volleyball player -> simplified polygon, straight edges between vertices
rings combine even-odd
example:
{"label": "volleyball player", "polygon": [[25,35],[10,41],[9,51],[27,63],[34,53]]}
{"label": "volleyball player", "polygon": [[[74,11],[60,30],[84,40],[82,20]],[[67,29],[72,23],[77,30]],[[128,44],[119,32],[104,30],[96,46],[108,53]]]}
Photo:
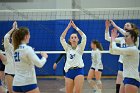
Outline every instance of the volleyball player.
{"label": "volleyball player", "polygon": [[[57,66],[62,58],[64,58],[64,65],[62,66],[64,67],[66,62],[66,54],[63,53],[61,54],[60,55],[55,62],[53,66],[53,69],[56,70]],[[60,91],[65,92],[66,91],[65,88],[66,87],[62,88],[61,87]],[[65,79],[65,72],[64,68],[63,69],[63,73]],[[71,44],[69,40],[68,42],[69,46]],[[75,87],[73,91],[75,93]]]}
{"label": "volleyball player", "polygon": [[115,54],[122,55],[123,59],[123,84],[121,84],[120,91],[119,93],[137,93],[138,91],[138,89],[140,85],[140,78],[138,70],[139,62],[139,51],[135,43],[136,43],[138,35],[135,31],[131,30],[127,30],[125,34],[125,41],[127,45],[126,47],[122,48],[116,46],[115,38],[117,37],[117,32],[114,30],[112,30],[111,39],[112,40],[111,45],[110,47],[114,55]]}
{"label": "volleyball player", "polygon": [[[126,30],[124,30],[116,25],[112,20],[109,21],[108,19],[106,22],[105,38],[106,39],[104,40],[111,41],[111,38],[109,34],[109,26],[112,24],[115,28],[117,30],[118,30],[124,35],[128,29],[129,30],[134,29],[135,32],[138,33],[137,27],[133,24],[131,23],[127,23],[124,25],[124,29]],[[116,93],[119,93],[121,82],[122,84],[123,77],[122,72],[123,74],[123,60],[121,59],[123,59],[121,55],[120,56],[118,63],[119,64],[118,67],[118,71],[116,83]],[[118,43],[119,43],[122,48],[125,47],[126,47],[126,45],[124,37],[117,37],[116,39],[115,37],[115,42]],[[136,46],[139,46],[139,36],[137,39]],[[111,24],[110,23],[111,21]]]}
{"label": "volleyball player", "polygon": [[[136,32],[137,34],[139,34],[139,31],[138,27],[134,24],[129,22],[125,23],[124,28],[125,29],[123,29],[116,25],[114,21],[112,20],[110,20],[110,21],[114,28],[118,29],[116,30],[118,31],[124,35],[125,35],[126,31],[128,30],[132,30]],[[139,35],[138,35],[136,44],[137,47],[139,47]]]}
{"label": "volleyball player", "polygon": [[[73,21],[70,21],[70,22],[67,27],[62,34],[60,38],[60,41],[62,45],[66,52],[67,58],[66,63],[64,69],[66,73],[65,78],[66,89],[66,93],[73,93],[73,89],[75,86],[75,92],[77,93],[81,93],[82,91],[84,80],[84,68],[83,70],[84,65],[82,57],[86,43],[86,35],[75,25]],[[79,39],[77,35],[77,34],[74,33],[70,35],[70,41],[71,45],[67,44],[65,40],[65,37],[68,31],[71,26],[79,33],[82,38],[82,40],[80,44],[78,44]]]}
{"label": "volleyball player", "polygon": [[1,65],[0,66],[1,69],[0,76],[1,74],[0,79],[0,93],[4,93],[3,86],[2,88],[2,83],[1,82],[4,77],[4,73],[3,70],[4,72],[3,65],[4,64],[5,64],[7,60],[6,56],[1,53],[2,51],[0,49],[0,64],[3,64]]}
{"label": "volleyball player", "polygon": [[4,46],[7,59],[7,64],[5,66],[5,79],[6,83],[9,93],[13,93],[12,86],[14,76],[15,72],[14,61],[14,56],[13,58],[14,53],[13,46],[11,43],[11,38],[14,30],[17,29],[17,22],[15,22],[13,23],[13,27],[4,37]]}
{"label": "volleyball player", "polygon": [[[2,81],[4,78],[4,73],[5,67],[4,63],[0,60],[0,93],[3,93],[2,89],[3,91]],[[0,51],[4,51],[4,40],[2,38],[2,43],[0,47]]]}
{"label": "volleyball player", "polygon": [[15,68],[15,74],[13,82],[13,91],[16,93],[40,93],[38,86],[37,88],[37,83],[35,69],[34,65],[35,66],[40,67],[41,69],[46,62],[47,57],[48,59],[48,55],[45,53],[41,53],[42,57],[41,59],[37,58],[39,57],[37,56],[32,48],[33,47],[28,46],[27,44],[29,43],[30,35],[29,29],[25,27],[22,27],[20,28],[13,33],[12,38],[14,49]]}
{"label": "volleyball player", "polygon": [[1,50],[0,53],[0,61],[4,64],[8,63],[7,62],[7,57],[1,53],[3,52]]}
{"label": "volleyball player", "polygon": [[[89,83],[91,87],[91,89],[92,87],[94,91],[95,90],[94,92],[99,93],[101,93],[102,85],[101,79],[103,68],[102,60],[101,59],[101,55],[100,51],[104,50],[103,49],[102,46],[97,40],[93,40],[91,43],[92,53],[91,52],[92,63],[91,67],[88,73],[88,77],[87,78]],[[95,75],[96,81],[95,83],[92,79],[94,78]]]}

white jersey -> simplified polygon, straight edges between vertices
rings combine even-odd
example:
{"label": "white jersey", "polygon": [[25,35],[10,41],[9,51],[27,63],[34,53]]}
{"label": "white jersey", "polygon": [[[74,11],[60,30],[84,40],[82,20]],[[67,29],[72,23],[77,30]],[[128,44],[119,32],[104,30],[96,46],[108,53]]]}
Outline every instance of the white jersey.
{"label": "white jersey", "polygon": [[97,72],[98,70],[99,69],[103,69],[103,65],[101,60],[101,56],[102,57],[99,49],[95,49],[97,50],[92,50],[91,55],[92,60],[92,64],[91,67],[95,69]]}
{"label": "white jersey", "polygon": [[123,77],[125,78],[126,77],[135,79],[139,81],[140,81],[139,70],[138,72],[139,62],[139,51],[137,47],[135,46],[131,47],[121,48],[117,47],[115,42],[112,42],[112,49],[113,53],[120,55],[120,53],[123,57],[122,56],[123,60]]}
{"label": "white jersey", "polygon": [[10,35],[8,34],[7,33],[4,37],[4,46],[7,59],[7,63],[6,61],[7,64],[5,66],[5,73],[11,74],[15,74],[15,70],[14,61],[14,50],[13,45],[10,43],[9,38],[10,40]]}
{"label": "white jersey", "polygon": [[15,50],[15,56],[14,54],[15,60],[15,74],[13,82],[13,86],[22,86],[32,84],[36,84],[37,82],[36,77],[35,66],[40,67],[42,67],[46,62],[46,58],[42,57],[42,59],[39,59],[38,56],[37,56],[32,48],[33,47],[28,46],[25,44],[21,44],[18,49]]}
{"label": "white jersey", "polygon": [[[122,48],[125,48],[127,46],[125,42],[125,38],[123,37],[117,37],[119,38],[115,38],[115,42],[120,44],[121,49]],[[109,34],[109,30],[107,33],[105,31],[105,40],[109,41],[110,43],[111,39],[111,38]],[[123,59],[122,56],[123,55],[120,55],[119,60],[120,63],[123,63],[123,60],[121,59]],[[137,39],[136,45],[138,48],[139,44],[139,36]],[[122,33],[127,32],[122,29],[120,29],[121,34]]]}
{"label": "white jersey", "polygon": [[71,45],[67,44],[64,38],[62,37],[60,37],[60,41],[63,47],[66,52],[67,58],[66,63],[64,68],[65,72],[68,72],[68,69],[72,67],[77,67],[81,68],[84,67],[84,63],[82,57],[86,43],[86,35],[84,34],[83,33],[82,38],[81,44],[80,44],[75,48],[77,49],[72,49]]}

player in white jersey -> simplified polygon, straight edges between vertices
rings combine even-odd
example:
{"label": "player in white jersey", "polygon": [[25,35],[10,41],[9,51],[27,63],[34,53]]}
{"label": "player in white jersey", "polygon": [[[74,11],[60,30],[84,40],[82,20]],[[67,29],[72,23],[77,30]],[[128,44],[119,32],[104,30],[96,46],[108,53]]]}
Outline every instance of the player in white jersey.
{"label": "player in white jersey", "polygon": [[[125,35],[126,31],[128,30],[132,30],[136,32],[138,34],[139,34],[139,30],[137,26],[135,24],[128,22],[124,25],[124,29],[121,28],[115,24],[113,20],[110,20],[110,21],[114,28],[118,29],[116,30],[118,31],[124,35]],[[137,38],[136,46],[139,47],[139,35]]]}
{"label": "player in white jersey", "polygon": [[30,35],[29,29],[25,27],[22,27],[20,28],[13,33],[12,37],[14,49],[15,68],[15,74],[13,82],[13,91],[16,93],[40,93],[38,86],[37,88],[37,83],[35,70],[35,66],[40,67],[40,68],[43,67],[43,66],[46,62],[46,58],[48,58],[48,55],[45,53],[41,53],[42,57],[41,59],[37,58],[39,57],[37,56],[32,48],[33,47],[28,46],[27,44],[29,43]]}
{"label": "player in white jersey", "polygon": [[[0,93],[3,93],[4,90],[2,85],[2,82],[4,80],[4,70],[5,70],[5,65],[4,65],[5,63],[4,64],[2,60],[0,60]],[[2,42],[0,46],[0,52],[2,54],[2,51],[4,51],[4,38],[2,39]],[[5,62],[6,62],[6,61]]]}
{"label": "player in white jersey", "polygon": [[17,29],[17,23],[15,22],[13,23],[13,27],[4,37],[4,46],[7,59],[7,64],[5,66],[5,79],[6,83],[9,93],[13,93],[12,88],[12,84],[15,72],[14,61],[14,59],[13,54],[14,56],[13,45],[11,43],[11,38],[14,30]]}
{"label": "player in white jersey", "polygon": [[[66,89],[66,93],[73,93],[73,89],[75,86],[75,92],[77,93],[81,93],[82,91],[84,80],[84,71],[83,66],[84,68],[84,63],[82,57],[86,43],[86,35],[76,26],[72,20],[71,20],[67,27],[62,34],[60,38],[60,41],[63,47],[66,52],[67,58],[66,63],[64,69],[66,73],[65,78]],[[70,35],[70,41],[71,45],[70,46],[67,42],[66,44],[65,37],[66,35],[71,26],[79,33],[82,38],[81,42],[79,45],[78,42],[79,40],[77,34],[74,33]]]}
{"label": "player in white jersey", "polygon": [[121,84],[120,91],[119,93],[137,93],[138,91],[138,89],[140,85],[140,78],[138,69],[139,65],[139,52],[138,48],[137,48],[135,43],[136,43],[138,35],[135,31],[129,30],[126,31],[125,36],[125,41],[127,45],[126,48],[123,48],[117,47],[115,40],[115,39],[117,36],[117,32],[114,30],[112,30],[111,38],[112,42],[111,41],[110,47],[112,51],[110,51],[114,53],[112,54],[122,55],[123,57],[122,56],[123,64],[123,84]]}
{"label": "player in white jersey", "polygon": [[[105,40],[106,40],[110,42],[111,40],[111,38],[109,34],[109,26],[111,25],[110,22],[111,21],[112,25],[116,28],[116,30],[120,31],[123,35],[125,34],[127,30],[135,29],[133,30],[138,33],[138,29],[137,28],[134,24],[130,23],[126,23],[124,26],[124,28],[125,30],[122,29],[115,24],[112,20],[109,21],[108,19],[106,22]],[[123,72],[123,65],[122,56],[121,54],[119,60],[118,65],[119,63],[118,67],[118,71],[116,83],[116,93],[119,93],[120,86],[123,79],[122,70]],[[115,42],[120,44],[121,47],[124,48],[126,47],[126,45],[124,37],[117,37],[116,39],[115,37]],[[139,38],[138,36],[136,44],[138,48],[139,44]]]}
{"label": "player in white jersey", "polygon": [[[87,79],[91,87],[92,89],[93,87],[93,91],[97,93],[101,93],[102,86],[101,77],[103,69],[103,64],[102,63],[100,50],[101,52],[103,50],[102,46],[97,40],[93,40],[91,43],[92,53],[91,54],[92,64],[90,70],[89,70]],[[96,81],[95,83],[92,79],[94,78],[95,75]]]}

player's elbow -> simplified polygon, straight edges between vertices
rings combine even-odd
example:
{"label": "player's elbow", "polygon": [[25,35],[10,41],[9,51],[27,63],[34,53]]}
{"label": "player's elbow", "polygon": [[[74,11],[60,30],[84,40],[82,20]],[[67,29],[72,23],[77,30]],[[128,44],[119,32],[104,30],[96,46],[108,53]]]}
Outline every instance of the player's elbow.
{"label": "player's elbow", "polygon": [[37,62],[36,66],[39,68],[41,68],[45,65],[46,61],[47,60],[43,60],[45,61]]}
{"label": "player's elbow", "polygon": [[8,63],[7,59],[3,60],[2,59],[2,63],[5,65],[9,64]]}
{"label": "player's elbow", "polygon": [[40,63],[40,64],[35,65],[39,68],[42,68],[44,65]]}

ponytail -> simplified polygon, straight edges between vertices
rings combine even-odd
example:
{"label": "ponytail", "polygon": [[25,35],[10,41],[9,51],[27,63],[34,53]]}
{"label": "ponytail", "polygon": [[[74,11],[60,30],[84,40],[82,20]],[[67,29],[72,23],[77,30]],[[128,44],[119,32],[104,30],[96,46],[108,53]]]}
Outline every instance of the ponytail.
{"label": "ponytail", "polygon": [[13,32],[12,39],[12,43],[14,47],[14,51],[15,50],[20,47],[18,46],[20,45],[22,40],[24,40],[24,37],[29,34],[29,29],[25,27],[20,27],[22,28],[17,29]]}

